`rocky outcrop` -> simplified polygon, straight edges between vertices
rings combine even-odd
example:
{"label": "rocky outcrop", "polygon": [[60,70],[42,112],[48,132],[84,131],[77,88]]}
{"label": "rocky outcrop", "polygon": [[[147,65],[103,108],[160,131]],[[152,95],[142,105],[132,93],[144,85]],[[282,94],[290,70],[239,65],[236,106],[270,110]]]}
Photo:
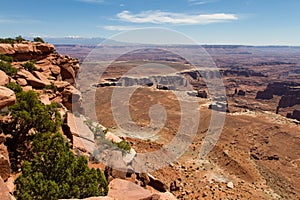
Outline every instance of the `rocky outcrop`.
{"label": "rocky outcrop", "polygon": [[5,87],[1,86],[0,87],[0,109],[10,106],[14,104],[15,104],[16,100],[16,98],[15,93],[11,90]]}
{"label": "rocky outcrop", "polygon": [[245,96],[246,94],[247,93],[243,90],[239,90],[237,93],[238,96]]}
{"label": "rocky outcrop", "polygon": [[36,77],[30,72],[24,69],[20,69],[17,73],[17,76],[25,79],[27,83],[33,87],[33,88],[42,89],[46,86],[51,84],[47,78],[46,78],[39,73],[37,72],[33,72],[36,74],[40,75],[40,78],[41,76],[43,80],[40,79]]}
{"label": "rocky outcrop", "polygon": [[252,77],[250,76],[259,77],[268,77],[260,72],[256,72],[253,70],[248,69],[240,67],[234,67],[228,70],[223,71],[223,75],[226,76],[230,76],[234,75],[239,76]]}
{"label": "rocky outcrop", "polygon": [[300,100],[300,84],[293,82],[275,82],[268,84],[267,88],[263,91],[258,91],[256,97],[256,99],[259,99],[268,100],[273,98],[273,95],[281,96],[285,96],[287,97],[282,97],[281,103],[279,103],[279,107],[288,107],[293,104],[294,101],[298,101],[297,102],[299,101],[294,99],[297,98],[299,98]]}
{"label": "rocky outcrop", "polygon": [[[84,112],[81,106],[81,100],[82,102],[81,96],[81,92],[71,85],[68,85],[67,82],[62,83],[61,81],[59,85],[59,83],[54,84],[58,86],[58,90],[59,89],[63,88],[62,95],[62,102],[65,107],[73,112],[77,112],[82,113]],[[64,87],[65,86],[67,87]]]}
{"label": "rocky outcrop", "polygon": [[9,83],[9,78],[6,74],[6,73],[0,70],[0,86],[3,86]]}
{"label": "rocky outcrop", "polygon": [[299,121],[300,121],[300,110],[294,110],[292,113],[288,113],[287,116],[287,118],[295,119]]}
{"label": "rocky outcrop", "polygon": [[291,107],[295,105],[300,104],[300,96],[298,97],[295,95],[286,95],[282,96],[279,102],[278,107],[280,108],[284,108]]}
{"label": "rocky outcrop", "polygon": [[296,95],[300,94],[300,84],[293,82],[276,82],[268,84],[267,89],[268,90],[272,92],[275,95],[281,96],[286,95]]}
{"label": "rocky outcrop", "polygon": [[43,73],[38,71],[34,71],[33,74],[33,75],[43,82],[45,85],[50,85],[51,84],[48,78],[50,78],[48,76]]}
{"label": "rocky outcrop", "polygon": [[[78,73],[79,69],[79,62],[77,59],[73,59],[67,56],[63,57],[62,56],[58,56],[56,60],[51,63],[54,65],[56,65],[60,67],[60,75],[62,76],[62,80],[63,80],[70,83],[70,84],[74,84],[75,82],[76,74]],[[58,68],[54,69],[53,67],[52,70],[53,71],[56,73],[58,73]]]}
{"label": "rocky outcrop", "polygon": [[9,44],[0,44],[0,52],[1,54],[10,55],[14,54],[15,52],[13,45]]}
{"label": "rocky outcrop", "polygon": [[265,91],[258,91],[256,97],[256,99],[267,100],[273,99],[273,94],[272,92],[268,90],[263,90]]}
{"label": "rocky outcrop", "polygon": [[55,50],[54,46],[50,44],[41,43],[27,42],[22,42],[24,43],[12,44],[14,45],[8,44],[0,44],[0,53],[3,54],[13,56],[15,61],[24,61],[36,59],[34,60],[40,60],[46,57],[50,54],[54,52]]}

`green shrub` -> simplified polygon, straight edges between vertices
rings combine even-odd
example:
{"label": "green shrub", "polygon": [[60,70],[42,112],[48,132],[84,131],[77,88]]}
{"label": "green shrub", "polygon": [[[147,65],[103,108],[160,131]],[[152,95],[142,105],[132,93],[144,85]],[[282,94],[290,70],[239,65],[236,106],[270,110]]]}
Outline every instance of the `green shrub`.
{"label": "green shrub", "polygon": [[68,142],[58,133],[54,134],[48,133],[43,134],[39,133],[36,136],[32,144],[35,156],[32,162],[24,162],[22,169],[22,173],[15,182],[16,186],[15,197],[20,200],[43,199],[79,198],[85,198],[95,196],[106,195],[108,191],[108,184],[103,173],[98,169],[89,169],[88,167],[86,158],[81,156],[77,159],[71,151]]}
{"label": "green shrub", "polygon": [[32,40],[35,42],[45,43],[43,39],[39,37],[36,37]]}
{"label": "green shrub", "polygon": [[0,60],[5,61],[10,63],[13,62],[13,57],[2,54],[0,54]]}
{"label": "green shrub", "polygon": [[[32,140],[35,136],[36,132],[56,132],[62,124],[61,119],[60,113],[57,111],[56,104],[44,105],[38,98],[38,94],[33,91],[24,92],[22,91],[16,94],[17,100],[15,104],[9,107],[9,110],[11,118],[10,120],[4,122],[0,121],[0,125],[4,133],[10,134],[12,137],[7,139],[6,144],[10,153],[10,158],[16,161],[11,163],[11,167],[13,171],[18,170],[22,160],[29,159],[32,156],[30,147]],[[9,87],[15,87],[17,85],[10,84]],[[18,158],[23,158],[21,160]]]}
{"label": "green shrub", "polygon": [[46,85],[44,89],[49,89],[53,91],[53,92],[57,92],[58,90],[58,89],[52,82],[51,85]]}
{"label": "green shrub", "polygon": [[3,43],[12,44],[12,45],[16,43],[21,43],[23,41],[28,41],[21,36],[18,36],[14,38],[0,38],[0,43]]}
{"label": "green shrub", "polygon": [[15,40],[17,43],[21,43],[23,41],[27,41],[23,38],[22,37],[21,35],[20,35],[16,37]]}
{"label": "green shrub", "polygon": [[121,149],[126,150],[124,151],[129,152],[131,148],[130,144],[124,140],[119,143],[116,143],[117,146]]}
{"label": "green shrub", "polygon": [[16,74],[17,73],[17,69],[11,66],[12,65],[8,62],[0,61],[0,70],[4,71],[7,75],[12,76]]}
{"label": "green shrub", "polygon": [[56,109],[56,104],[44,105],[38,98],[38,94],[32,90],[27,92],[23,92],[17,93],[17,103],[9,108],[10,111],[13,118],[12,125],[12,134],[16,137],[20,137],[28,134],[28,131],[34,127],[38,132],[56,132],[61,124],[61,119],[60,115]]}
{"label": "green shrub", "polygon": [[7,84],[4,86],[10,89],[16,93],[16,94],[21,92],[24,90],[22,88],[19,84],[11,82]]}
{"label": "green shrub", "polygon": [[27,62],[22,64],[21,66],[25,68],[23,69],[25,69],[31,72],[38,69],[36,68],[35,63],[34,61],[27,61]]}
{"label": "green shrub", "polygon": [[15,39],[11,38],[6,38],[2,39],[1,37],[0,42],[1,43],[14,44],[16,42]]}

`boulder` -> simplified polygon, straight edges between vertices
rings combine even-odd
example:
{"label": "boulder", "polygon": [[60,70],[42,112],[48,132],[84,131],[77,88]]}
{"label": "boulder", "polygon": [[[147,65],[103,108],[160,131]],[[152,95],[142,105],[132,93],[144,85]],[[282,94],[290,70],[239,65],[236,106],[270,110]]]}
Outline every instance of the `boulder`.
{"label": "boulder", "polygon": [[108,166],[106,166],[104,174],[108,179],[115,178],[125,179],[126,177],[127,171],[127,167],[124,161],[123,160],[122,152],[120,151],[111,151],[110,157],[109,157],[107,162],[108,164]]}
{"label": "boulder", "polygon": [[27,83],[26,79],[22,78],[18,78],[17,81],[17,83],[21,86],[26,86],[27,84]]}
{"label": "boulder", "polygon": [[110,182],[109,187],[109,191],[107,196],[113,198],[113,199],[140,200],[176,200],[176,197],[170,193],[169,192],[161,193],[154,191],[152,191],[148,190],[129,181],[120,179],[115,179]]}
{"label": "boulder", "polygon": [[15,104],[16,100],[16,98],[15,93],[11,90],[5,87],[1,86],[0,87],[0,109],[10,106],[14,104]]}
{"label": "boulder", "polygon": [[62,95],[62,100],[63,104],[68,110],[72,110],[74,112],[76,111],[82,113],[83,111],[82,107],[81,106],[81,92],[74,87],[75,86],[69,85],[63,90]]}
{"label": "boulder", "polygon": [[2,178],[0,176],[0,199],[3,200],[12,200],[11,197],[11,196]]}
{"label": "boulder", "polygon": [[148,185],[153,187],[155,189],[161,192],[166,192],[168,187],[161,181],[152,176],[153,175],[148,174],[150,181],[148,184]]}
{"label": "boulder", "polygon": [[42,103],[46,105],[50,105],[51,103],[50,99],[49,101],[49,96],[46,94],[41,94],[43,95],[39,95],[39,98]]}
{"label": "boulder", "polygon": [[109,185],[109,191],[107,196],[116,199],[136,200],[151,200],[154,194],[150,191],[143,188],[129,181],[124,180],[120,179],[115,179],[111,181]]}
{"label": "boulder", "polygon": [[9,78],[6,74],[6,73],[0,70],[0,86],[3,86],[9,83]]}
{"label": "boulder", "polygon": [[227,188],[232,189],[234,188],[234,186],[232,182],[228,182],[227,184]]}
{"label": "boulder", "polygon": [[10,44],[0,44],[0,53],[3,54],[7,55],[11,55],[15,53],[15,51],[12,45]]}
{"label": "boulder", "polygon": [[67,115],[67,121],[66,126],[64,129],[64,133],[68,136],[66,137],[70,138],[73,145],[73,148],[77,149],[83,152],[87,152],[91,154],[95,151],[95,146],[94,135],[89,128],[80,117],[76,117],[76,116],[69,112]]}
{"label": "boulder", "polygon": [[33,73],[36,77],[42,81],[47,85],[50,85],[51,84],[49,80],[48,81],[48,77],[44,74],[40,72],[36,71],[33,72]]}
{"label": "boulder", "polygon": [[56,86],[58,90],[58,91],[62,92],[67,86],[70,86],[70,83],[63,81],[55,81],[54,84],[54,86]]}
{"label": "boulder", "polygon": [[74,84],[75,82],[75,72],[72,66],[72,64],[71,64],[67,62],[68,63],[65,63],[60,66],[62,79],[65,81],[69,82],[70,84]]}
{"label": "boulder", "polygon": [[50,65],[50,70],[52,73],[52,74],[57,76],[58,75],[61,73],[61,70],[59,66],[55,65]]}
{"label": "boulder", "polygon": [[24,92],[29,92],[27,91],[33,90],[33,87],[28,85],[27,86],[23,86],[22,88]]}
{"label": "boulder", "polygon": [[115,143],[119,143],[122,142],[122,139],[114,134],[110,132],[107,132],[105,135],[105,139],[106,139]]}
{"label": "boulder", "polygon": [[41,72],[48,77],[52,75],[52,73],[50,69],[50,64],[46,62],[46,63],[41,64],[37,64],[35,65],[37,69],[37,71]]}
{"label": "boulder", "polygon": [[36,45],[36,49],[41,52],[43,53],[41,54],[49,54],[54,52],[55,50],[55,48],[52,44],[40,43]]}
{"label": "boulder", "polygon": [[137,178],[142,182],[142,186],[144,187],[149,184],[150,180],[149,176],[147,176],[149,175],[145,173],[141,173],[137,175],[139,176]]}
{"label": "boulder", "polygon": [[37,78],[31,73],[28,71],[24,69],[20,69],[22,70],[18,71],[17,75],[21,77],[25,78],[29,85],[30,85],[34,88],[43,89],[46,85],[50,85],[50,82],[48,80],[46,81],[45,82]]}
{"label": "boulder", "polygon": [[0,144],[0,175],[3,179],[5,181],[9,178],[11,171],[10,165],[9,154],[7,148],[4,144]]}

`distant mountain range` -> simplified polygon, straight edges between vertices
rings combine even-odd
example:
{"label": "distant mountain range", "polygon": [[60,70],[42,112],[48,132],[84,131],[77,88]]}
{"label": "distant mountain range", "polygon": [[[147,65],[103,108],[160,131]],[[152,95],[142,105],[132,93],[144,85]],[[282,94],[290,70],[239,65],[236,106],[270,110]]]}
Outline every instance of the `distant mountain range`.
{"label": "distant mountain range", "polygon": [[[125,45],[130,43],[127,43],[108,39],[99,37],[90,38],[76,37],[43,37],[43,40],[48,43],[56,45],[74,45],[91,46],[95,46],[105,41],[107,44],[114,45]],[[208,45],[204,44],[200,46],[202,46],[208,48],[229,48],[248,47],[252,47],[273,48],[278,48],[287,47],[300,48],[297,46],[293,46],[273,45],[263,45],[259,46],[251,45],[229,45],[231,44],[226,45],[222,44],[223,45],[214,44],[216,45]],[[33,37],[26,37],[26,39],[31,40],[33,40]],[[181,45],[177,45],[179,46],[186,46],[181,44]],[[197,46],[199,45],[194,45]]]}
{"label": "distant mountain range", "polygon": [[[74,37],[43,37],[43,40],[48,43],[58,45],[96,45],[106,40],[105,38],[92,38]],[[26,39],[31,40],[33,40],[33,37],[26,37]]]}

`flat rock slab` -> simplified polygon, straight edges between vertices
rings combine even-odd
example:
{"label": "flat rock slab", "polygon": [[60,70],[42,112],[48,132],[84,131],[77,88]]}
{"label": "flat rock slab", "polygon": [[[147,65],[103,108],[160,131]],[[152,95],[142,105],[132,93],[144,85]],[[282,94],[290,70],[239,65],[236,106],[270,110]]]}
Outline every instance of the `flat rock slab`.
{"label": "flat rock slab", "polygon": [[94,152],[95,148],[94,134],[84,122],[82,118],[78,117],[71,113],[68,113],[67,116],[67,125],[68,125],[73,136],[73,148],[76,148],[84,152],[87,152],[92,154]]}

